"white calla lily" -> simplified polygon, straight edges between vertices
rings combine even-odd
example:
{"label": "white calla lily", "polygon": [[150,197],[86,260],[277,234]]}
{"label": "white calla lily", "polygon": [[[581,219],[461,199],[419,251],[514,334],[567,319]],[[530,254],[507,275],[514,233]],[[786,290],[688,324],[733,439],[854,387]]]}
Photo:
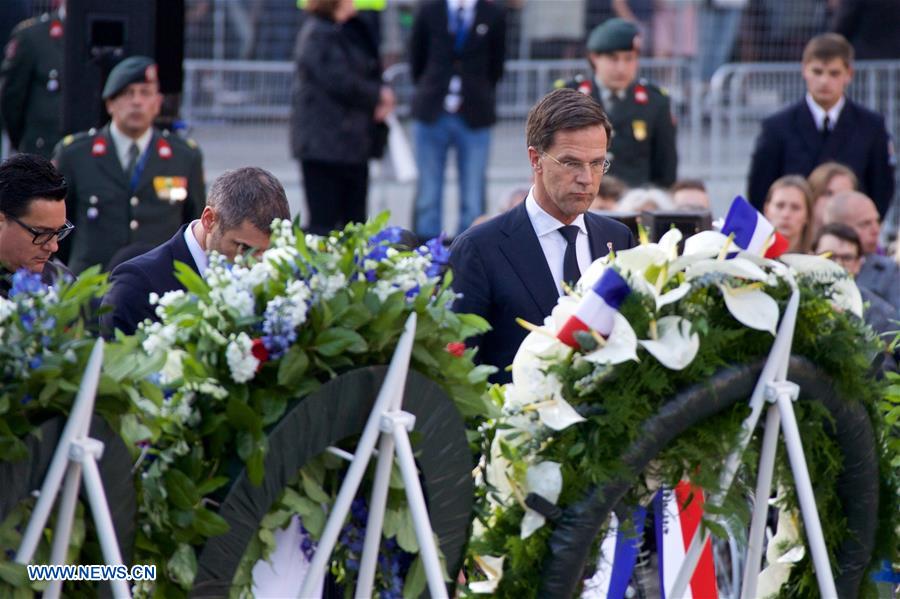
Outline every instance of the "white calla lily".
{"label": "white calla lily", "polygon": [[770,296],[761,290],[751,286],[733,288],[726,285],[718,285],[724,299],[727,308],[734,318],[746,326],[758,330],[767,331],[774,335],[778,324],[779,310],[777,302]]}
{"label": "white calla lily", "polygon": [[664,306],[675,302],[683,298],[691,289],[691,285],[688,283],[682,283],[677,287],[661,295],[655,296],[657,312]]}
{"label": "white calla lily", "polygon": [[631,325],[625,317],[615,312],[613,328],[604,346],[583,356],[585,360],[598,364],[617,364],[632,360],[637,360],[637,337]]}
{"label": "white calla lily", "polygon": [[679,316],[667,316],[657,320],[657,339],[639,340],[640,345],[652,355],[664,366],[672,370],[681,370],[691,363],[699,350],[699,334],[691,332],[691,322]]}
{"label": "white calla lily", "polygon": [[586,420],[560,395],[558,395],[552,399],[539,403],[537,410],[540,421],[546,426],[557,431],[563,430],[569,426]]}
{"label": "white calla lily", "polygon": [[494,593],[503,576],[503,567],[505,556],[495,557],[497,556],[481,555],[474,558],[476,563],[485,575],[488,580],[469,583],[469,590],[475,594],[489,594]]}
{"label": "white calla lily", "polygon": [[837,307],[850,311],[861,318],[863,314],[863,301],[858,288],[846,271],[839,264],[822,256],[799,254],[784,254],[780,259],[799,275],[830,276],[834,278],[832,300]]}
{"label": "white calla lily", "polygon": [[512,485],[510,481],[509,471],[510,463],[503,455],[500,446],[501,441],[506,441],[505,437],[511,433],[510,428],[497,431],[491,444],[490,457],[483,472],[488,483],[496,489],[496,497],[492,496],[489,498],[498,500],[503,504],[507,504],[511,503],[513,496],[513,492]]}
{"label": "white calla lily", "polygon": [[[547,461],[530,466],[526,473],[526,494],[533,493],[539,495],[552,504],[556,504],[562,489],[562,482],[561,465],[555,462]],[[523,518],[521,526],[521,538],[525,539],[541,527],[546,521],[545,517],[530,508],[526,508],[526,512]]]}
{"label": "white calla lily", "polygon": [[609,256],[607,255],[592,262],[582,275],[577,284],[577,287],[583,290],[586,290],[592,287],[598,282],[607,268],[609,263]]}
{"label": "white calla lily", "polygon": [[675,228],[670,228],[659,240],[657,245],[666,257],[666,260],[671,261],[677,258],[678,254],[678,243],[682,241],[683,235],[679,229]]}
{"label": "white calla lily", "polygon": [[769,277],[758,265],[742,257],[734,257],[736,258],[725,260],[710,259],[697,261],[686,269],[685,275],[688,281],[707,274],[722,274],[735,277],[758,281],[766,281]]}
{"label": "white calla lily", "polygon": [[649,243],[636,246],[632,248],[617,252],[615,263],[622,271],[636,274],[643,276],[644,272],[651,266],[664,264],[668,257],[665,251],[657,244]]}
{"label": "white calla lily", "polygon": [[728,236],[718,231],[702,231],[689,237],[685,240],[683,256],[717,257],[728,240]]}

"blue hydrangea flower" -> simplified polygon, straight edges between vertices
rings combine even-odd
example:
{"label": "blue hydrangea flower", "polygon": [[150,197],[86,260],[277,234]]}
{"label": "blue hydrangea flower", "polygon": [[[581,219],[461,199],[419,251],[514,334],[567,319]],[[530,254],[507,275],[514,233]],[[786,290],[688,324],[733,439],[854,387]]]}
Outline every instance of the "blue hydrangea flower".
{"label": "blue hydrangea flower", "polygon": [[389,244],[396,244],[401,243],[403,230],[401,227],[394,226],[388,227],[374,235],[369,239],[369,243],[373,245],[381,244],[382,242],[386,242]]}
{"label": "blue hydrangea flower", "polygon": [[264,333],[262,339],[271,359],[279,359],[296,340],[297,334],[289,316],[286,311],[291,308],[289,300],[281,297],[276,297],[267,304],[262,327]]}
{"label": "blue hydrangea flower", "polygon": [[33,295],[47,288],[42,281],[40,273],[34,273],[23,268],[16,271],[12,278],[12,286],[8,295],[11,298],[21,294],[29,294]]}

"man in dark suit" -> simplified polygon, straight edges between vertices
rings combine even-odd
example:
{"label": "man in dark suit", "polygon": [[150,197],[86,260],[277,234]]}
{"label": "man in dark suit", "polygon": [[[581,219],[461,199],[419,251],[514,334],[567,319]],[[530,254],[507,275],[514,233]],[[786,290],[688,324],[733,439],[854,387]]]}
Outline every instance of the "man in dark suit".
{"label": "man in dark suit", "polygon": [[782,175],[796,174],[806,177],[817,166],[828,161],[835,161],[850,167],[857,176],[861,189],[874,200],[883,218],[894,198],[894,156],[883,117],[847,98],[844,93],[852,78],[853,49],[844,37],[834,33],[817,35],[808,42],[803,54],[803,75],[808,90],[804,99],[765,119],[753,154],[748,183],[750,200],[757,209],[761,210],[770,185]]}
{"label": "man in dark suit", "polygon": [[174,274],[174,261],[184,262],[200,275],[204,275],[208,262],[207,254],[216,251],[232,261],[239,253],[268,249],[271,223],[275,219],[290,219],[289,208],[283,187],[270,172],[254,167],[246,167],[224,173],[211,186],[206,205],[199,219],[182,226],[172,238],[149,252],[126,261],[114,269],[110,278],[111,288],[103,299],[102,306],[109,306],[112,310],[101,315],[101,329],[105,337],[112,337],[116,328],[126,334],[133,334],[139,323],[147,319],[156,320],[155,307],[149,302],[151,292],[161,296],[170,291],[184,289]]}
{"label": "man in dark suit", "polygon": [[[464,232],[452,243],[450,260],[454,290],[461,295],[454,305],[455,312],[479,314],[491,324],[492,330],[471,343],[480,346],[477,361],[503,368],[510,364],[527,332],[516,323],[516,317],[539,325],[549,315],[563,291],[563,283],[574,284],[592,261],[607,254],[610,248],[621,250],[634,246],[634,239],[627,226],[588,211],[603,175],[610,165],[606,158],[611,126],[601,107],[591,97],[563,87],[548,94],[529,113],[526,128],[529,158],[534,175],[534,184],[525,201],[506,213]],[[509,382],[510,374],[502,370],[492,378],[497,382]]]}
{"label": "man in dark suit", "polygon": [[194,142],[152,127],[153,120],[159,113],[162,98],[158,85],[157,67],[151,58],[135,56],[124,60],[114,67],[108,77],[102,94],[112,122],[99,131],[93,130],[65,137],[57,146],[54,159],[70,185],[67,207],[69,217],[79,228],[63,251],[68,253],[67,263],[75,273],[95,264],[106,265],[111,257],[121,248],[134,243],[148,243],[155,246],[167,240],[181,225],[198,217],[203,206],[205,191],[201,153]]}
{"label": "man in dark suit", "polygon": [[459,179],[460,215],[459,230],[465,230],[484,211],[487,167],[490,141],[490,127],[496,120],[496,86],[502,76],[505,53],[505,15],[503,9],[488,0],[429,0],[422,4],[414,22],[411,36],[410,59],[412,78],[416,86],[412,102],[413,130],[419,176],[415,204],[414,230],[422,239],[436,236],[443,230],[441,221],[444,175],[447,152],[451,146],[455,148]]}

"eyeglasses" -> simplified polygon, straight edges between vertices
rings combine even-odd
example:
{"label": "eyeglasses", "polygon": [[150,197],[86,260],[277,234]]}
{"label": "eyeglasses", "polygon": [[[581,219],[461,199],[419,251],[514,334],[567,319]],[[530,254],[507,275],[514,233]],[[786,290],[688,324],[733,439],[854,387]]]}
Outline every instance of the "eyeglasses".
{"label": "eyeglasses", "polygon": [[853,254],[831,253],[830,259],[841,264],[851,264],[857,262],[860,256]]}
{"label": "eyeglasses", "polygon": [[611,165],[610,161],[606,159],[602,160],[592,161],[588,163],[572,160],[561,161],[548,153],[544,152],[542,154],[561,166],[574,175],[581,173],[587,165],[593,175],[607,173]]}
{"label": "eyeglasses", "polygon": [[52,240],[54,236],[60,241],[67,237],[73,231],[76,226],[66,219],[64,226],[57,230],[36,229],[26,224],[12,215],[6,214],[6,216],[33,235],[32,243],[35,245],[43,245]]}

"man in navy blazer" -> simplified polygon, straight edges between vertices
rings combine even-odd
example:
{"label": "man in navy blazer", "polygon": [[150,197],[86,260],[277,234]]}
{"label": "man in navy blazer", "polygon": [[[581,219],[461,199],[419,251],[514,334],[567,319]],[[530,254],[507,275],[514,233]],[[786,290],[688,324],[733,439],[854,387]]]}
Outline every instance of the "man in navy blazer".
{"label": "man in navy blazer", "polygon": [[102,302],[102,306],[112,308],[100,316],[101,332],[109,339],[117,329],[126,334],[133,334],[139,323],[146,319],[157,320],[154,307],[149,300],[151,292],[161,296],[167,292],[185,288],[174,275],[176,260],[185,263],[202,277],[208,264],[207,253],[215,251],[232,260],[239,254],[249,251],[266,249],[269,245],[270,225],[275,218],[290,219],[290,213],[284,189],[278,180],[266,170],[254,167],[247,167],[226,172],[217,179],[210,188],[205,207],[199,219],[182,226],[172,238],[154,249],[121,264],[114,269],[110,278],[111,287]]}
{"label": "man in navy blazer", "polygon": [[815,167],[825,162],[835,161],[850,167],[858,178],[862,190],[874,200],[883,219],[894,198],[894,160],[892,148],[883,117],[846,97],[844,93],[853,76],[852,66],[853,48],[842,35],[834,33],[817,35],[809,41],[803,53],[803,75],[807,88],[805,99],[789,106],[764,120],[753,155],[749,176],[748,190],[750,201],[761,211],[770,185],[781,176],[789,174],[808,176]]}
{"label": "man in navy blazer", "polygon": [[609,163],[606,158],[612,126],[601,107],[591,98],[575,90],[564,88],[548,93],[529,113],[526,128],[529,158],[534,175],[534,184],[525,201],[504,214],[468,230],[456,238],[451,248],[450,264],[453,269],[453,289],[461,295],[454,304],[455,312],[479,314],[491,324],[492,330],[469,343],[480,347],[476,361],[502,369],[491,380],[508,383],[510,376],[504,369],[510,364],[527,332],[515,322],[517,317],[539,325],[549,315],[563,291],[563,283],[574,284],[592,261],[607,254],[610,248],[620,250],[635,246],[634,236],[625,225],[588,211]]}

